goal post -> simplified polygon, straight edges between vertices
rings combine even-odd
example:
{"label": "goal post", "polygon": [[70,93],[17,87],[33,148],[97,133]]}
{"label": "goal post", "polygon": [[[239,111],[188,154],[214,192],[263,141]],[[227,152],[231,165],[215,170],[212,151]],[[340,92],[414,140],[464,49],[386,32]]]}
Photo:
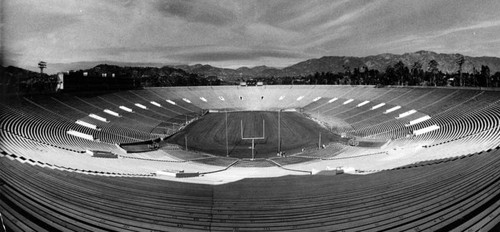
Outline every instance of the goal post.
{"label": "goal post", "polygon": [[254,160],[255,158],[255,140],[258,139],[265,139],[265,121],[263,118],[262,125],[263,131],[262,136],[258,137],[244,137],[244,133],[243,120],[240,121],[240,125],[241,125],[240,129],[241,133],[241,139],[244,140],[251,140],[252,142],[252,147],[251,145],[252,152],[252,156],[251,160]]}

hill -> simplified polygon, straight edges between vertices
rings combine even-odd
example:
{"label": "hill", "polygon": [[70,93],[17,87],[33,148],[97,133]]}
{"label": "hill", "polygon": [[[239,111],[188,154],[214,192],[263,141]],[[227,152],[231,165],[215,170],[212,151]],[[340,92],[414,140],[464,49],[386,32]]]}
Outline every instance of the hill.
{"label": "hill", "polygon": [[[40,73],[39,72],[35,72],[17,67],[13,66],[10,66],[6,67],[0,66],[0,72],[4,80],[11,78],[19,78],[19,80],[26,80],[35,77],[39,77]],[[44,76],[48,76],[45,73]]]}
{"label": "hill", "polygon": [[216,84],[217,80],[213,80],[209,78],[201,77],[194,73],[187,72],[182,69],[166,66],[160,68],[156,67],[151,67],[123,66],[104,64],[100,64],[92,68],[78,71],[72,73],[80,73],[87,72],[89,76],[100,76],[105,73],[106,73],[108,77],[115,75],[116,77],[140,79],[141,83],[141,86],[147,87],[152,86],[182,86],[203,85]]}
{"label": "hill", "polygon": [[[125,67],[161,67],[165,65],[161,63],[155,63],[149,62],[151,63],[129,62],[123,62],[102,60],[100,61],[83,61],[79,62],[61,63],[48,63],[47,67],[44,71],[49,74],[55,74],[59,72],[63,72],[73,70],[79,70],[90,69],[101,64],[105,64],[118,66]],[[34,71],[38,70],[38,66],[27,66],[26,69]]]}
{"label": "hill", "polygon": [[0,94],[5,94],[27,92],[38,92],[53,91],[55,88],[56,80],[54,76],[50,76],[44,73],[42,74],[28,70],[12,66],[4,67],[0,65]]}
{"label": "hill", "polygon": [[[234,80],[243,78],[297,76],[304,76],[318,72],[329,72],[336,73],[345,71],[345,67],[352,69],[360,67],[365,67],[383,72],[387,66],[393,65],[401,60],[406,66],[411,67],[415,62],[419,62],[424,70],[427,70],[429,61],[436,60],[439,64],[438,69],[444,73],[457,73],[458,67],[455,61],[457,54],[451,54],[437,53],[429,51],[419,51],[412,53],[407,53],[400,55],[387,53],[371,56],[361,57],[339,56],[325,56],[320,58],[307,60],[281,69],[264,66],[259,66],[251,68],[245,67],[236,69],[220,68],[207,65],[195,64],[197,65],[181,65],[173,67],[185,70],[187,72],[194,73],[205,76],[215,76],[227,80]],[[500,58],[496,57],[476,57],[464,56],[465,60],[463,67],[463,72],[468,73],[472,73],[474,69],[480,70],[482,65],[488,65],[492,73],[500,71]]]}
{"label": "hill", "polygon": [[221,68],[216,67],[209,65],[196,64],[194,65],[179,65],[172,67],[177,68],[187,71],[185,72],[193,73],[204,76],[216,76],[225,80],[238,80],[242,78],[246,79],[265,76],[265,77],[278,76],[283,76],[279,74],[282,72],[280,69],[271,67],[263,66],[251,67],[253,68],[246,67],[242,67],[237,69]]}

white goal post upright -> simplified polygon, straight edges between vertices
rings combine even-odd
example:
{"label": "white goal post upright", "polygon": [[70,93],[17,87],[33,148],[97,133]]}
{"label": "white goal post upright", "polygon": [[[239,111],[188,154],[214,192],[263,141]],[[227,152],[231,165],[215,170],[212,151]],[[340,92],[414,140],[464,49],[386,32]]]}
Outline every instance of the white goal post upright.
{"label": "white goal post upright", "polygon": [[252,152],[252,156],[251,160],[254,160],[255,158],[255,140],[258,139],[265,139],[265,120],[263,119],[262,123],[263,131],[263,135],[260,137],[244,137],[244,133],[243,122],[241,119],[240,123],[241,121],[241,139],[244,140],[251,140],[252,142],[252,147],[251,145]]}

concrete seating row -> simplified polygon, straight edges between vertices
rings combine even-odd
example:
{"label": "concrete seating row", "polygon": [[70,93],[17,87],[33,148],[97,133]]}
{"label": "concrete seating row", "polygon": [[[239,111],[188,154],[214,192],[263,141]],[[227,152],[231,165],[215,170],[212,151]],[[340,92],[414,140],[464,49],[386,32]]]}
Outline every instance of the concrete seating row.
{"label": "concrete seating row", "polygon": [[[218,231],[251,230],[284,231],[295,230],[319,231],[330,230],[359,231],[446,230],[490,227],[498,216],[498,201],[500,197],[500,157],[497,149],[457,159],[380,172],[372,175],[308,176],[292,176],[277,178],[249,179],[228,184],[211,186],[142,178],[98,176],[28,165],[0,157],[0,163],[4,168],[0,170],[0,178],[6,183],[0,186],[0,204],[9,205],[8,209],[2,208],[8,215],[9,224],[36,230],[35,226],[71,230],[90,230],[94,231],[109,230],[137,231],[156,230],[211,230]],[[21,224],[17,222],[18,218],[28,219]]]}

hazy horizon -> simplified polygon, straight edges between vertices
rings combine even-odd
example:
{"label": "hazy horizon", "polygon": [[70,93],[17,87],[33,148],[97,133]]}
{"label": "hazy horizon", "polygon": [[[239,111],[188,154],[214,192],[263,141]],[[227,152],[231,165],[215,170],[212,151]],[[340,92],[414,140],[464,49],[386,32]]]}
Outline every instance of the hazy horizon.
{"label": "hazy horizon", "polygon": [[69,64],[79,62],[153,63],[166,65],[179,64],[205,64],[225,68],[251,67],[264,65],[281,68],[304,60],[326,56],[365,56],[386,53],[401,54],[425,50],[441,53],[459,53],[469,56],[489,56],[500,57],[500,2],[491,0],[483,1],[459,1],[447,0],[405,1],[371,0],[349,1],[211,1],[177,0],[173,1],[97,0],[88,1],[48,0],[41,3],[35,0],[7,0],[3,2],[2,43],[2,54],[5,65],[13,65],[25,68],[35,68],[40,60],[46,61],[50,70],[52,64]]}

